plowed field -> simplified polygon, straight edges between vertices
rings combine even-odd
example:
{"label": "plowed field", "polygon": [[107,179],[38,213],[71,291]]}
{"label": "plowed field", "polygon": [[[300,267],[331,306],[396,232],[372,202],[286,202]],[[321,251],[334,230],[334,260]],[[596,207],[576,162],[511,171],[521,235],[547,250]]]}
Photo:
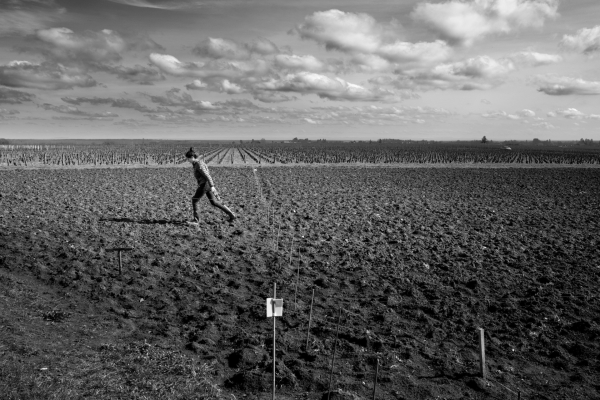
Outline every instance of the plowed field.
{"label": "plowed field", "polygon": [[[319,398],[329,389],[333,350],[332,398],[371,398],[378,363],[376,396],[380,399],[415,399],[510,398],[583,399],[600,398],[600,233],[600,169],[284,167],[210,167],[223,201],[240,217],[232,225],[203,198],[201,225],[188,225],[195,182],[190,168],[172,168],[63,170],[6,170],[0,172],[0,312],[2,325],[0,353],[51,365],[52,359],[84,347],[91,357],[125,342],[180,350],[189,363],[208,363],[222,391],[240,398],[271,398],[273,319],[266,318],[265,299],[273,296],[273,284],[277,283],[277,297],[284,299],[283,316],[277,319],[277,393],[280,398]],[[14,313],[16,288],[29,293],[35,308],[20,316]],[[77,363],[40,371],[50,381],[77,374]],[[480,379],[479,328],[485,331],[487,379]],[[122,245],[134,248],[122,254],[123,270],[119,275],[117,253],[106,251]],[[165,372],[176,388],[190,370],[183,368],[179,373]],[[306,337],[313,288],[314,302],[307,350]],[[140,398],[152,398],[152,388],[139,386]]]}

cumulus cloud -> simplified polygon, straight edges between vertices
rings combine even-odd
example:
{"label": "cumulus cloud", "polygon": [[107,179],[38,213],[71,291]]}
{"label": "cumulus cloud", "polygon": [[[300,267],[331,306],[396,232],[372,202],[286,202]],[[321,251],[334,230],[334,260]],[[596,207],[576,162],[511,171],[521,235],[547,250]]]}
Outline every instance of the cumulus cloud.
{"label": "cumulus cloud", "polygon": [[125,41],[117,34],[110,30],[104,30],[100,32],[86,32],[83,34],[77,34],[73,31],[67,28],[52,28],[37,31],[36,35],[39,40],[52,45],[51,52],[60,59],[83,59],[87,61],[117,61],[121,59],[120,53],[124,51],[126,47]]}
{"label": "cumulus cloud", "polygon": [[520,66],[532,66],[534,67],[559,63],[563,61],[563,59],[560,55],[539,53],[530,51],[523,51],[521,52],[514,53],[506,57],[511,61]]}
{"label": "cumulus cloud", "polygon": [[580,78],[575,78],[552,75],[538,75],[534,78],[534,82],[538,87],[538,91],[542,92],[549,95],[600,95],[600,82],[596,81],[587,81]]}
{"label": "cumulus cloud", "polygon": [[563,48],[581,52],[585,54],[589,54],[600,51],[600,25],[593,28],[583,28],[579,30],[573,35],[564,35],[559,44]]}
{"label": "cumulus cloud", "polygon": [[253,94],[253,98],[259,101],[266,103],[278,103],[290,101],[298,99],[294,96],[289,96],[281,93],[266,91],[255,91]]}
{"label": "cumulus cloud", "polygon": [[121,60],[123,53],[128,50],[153,51],[164,50],[164,48],[146,36],[130,37],[125,37],[117,32],[107,29],[98,32],[88,31],[77,33],[67,28],[61,28],[39,29],[35,34],[36,38],[45,44],[42,48],[34,49],[58,61],[71,61],[87,63],[98,63],[115,62]]}
{"label": "cumulus cloud", "polygon": [[586,116],[585,115],[584,113],[574,108],[567,108],[569,109],[555,111],[557,112],[555,113],[569,119],[581,119]]}
{"label": "cumulus cloud", "polygon": [[[445,60],[451,55],[451,48],[443,41],[413,43],[400,40],[398,33],[398,24],[394,22],[387,24],[378,23],[373,17],[367,14],[346,12],[335,10],[316,12],[306,17],[303,23],[297,26],[294,31],[298,33],[301,38],[313,40],[324,45],[327,50],[337,50],[356,55],[363,55],[354,59],[355,62],[366,61],[372,64],[376,59],[365,56],[375,56],[392,63],[405,63],[409,62],[422,63],[440,62]],[[377,69],[381,69],[381,61]]]}
{"label": "cumulus cloud", "polygon": [[239,43],[233,40],[222,38],[213,38],[209,37],[199,43],[193,48],[192,52],[201,57],[213,59],[247,60],[254,56],[266,56],[280,53],[280,49],[272,42],[264,38],[259,38],[250,43]]}
{"label": "cumulus cloud", "polygon": [[356,14],[333,9],[328,11],[317,12],[306,17],[303,23],[297,26],[295,30],[303,39],[311,39],[325,45],[328,50],[334,49],[349,52],[374,53],[383,43],[384,38],[393,36],[393,31],[397,28],[393,25],[386,25],[378,23],[372,16],[362,13]]}
{"label": "cumulus cloud", "polygon": [[90,118],[113,118],[118,117],[118,114],[108,111],[100,113],[92,113],[79,110],[78,108],[73,106],[61,105],[57,106],[46,103],[41,106],[46,110],[54,111],[56,112],[78,116]]}
{"label": "cumulus cloud", "polygon": [[386,91],[373,91],[358,85],[343,80],[339,78],[332,78],[319,74],[307,72],[301,72],[294,74],[289,74],[281,79],[272,79],[256,85],[256,89],[268,91],[295,92],[305,94],[313,93],[322,98],[333,100],[360,101],[382,101],[391,100],[393,93]]}
{"label": "cumulus cloud", "polygon": [[313,56],[309,55],[302,56],[292,55],[279,54],[275,56],[274,61],[275,65],[281,68],[293,70],[300,70],[312,72],[318,72],[322,71],[326,69],[326,65],[322,62]]}
{"label": "cumulus cloud", "polygon": [[221,38],[209,38],[199,43],[193,50],[193,53],[199,56],[204,57],[217,59],[226,58],[226,59],[241,60],[248,59],[250,56],[250,52],[248,49],[234,41]]}
{"label": "cumulus cloud", "polygon": [[62,89],[70,89],[74,87],[92,87],[97,85],[97,82],[90,76],[84,73],[78,68],[68,68],[60,64],[46,63],[36,64],[26,61],[12,61],[6,65],[0,66],[0,84],[5,86],[53,90]]}
{"label": "cumulus cloud", "polygon": [[413,43],[397,41],[393,43],[383,45],[377,50],[376,54],[385,59],[394,62],[409,62],[416,61],[428,63],[433,63],[443,61],[449,58],[451,54],[451,50],[445,41],[437,40],[433,42],[423,42]]}
{"label": "cumulus cloud", "polygon": [[206,89],[208,85],[199,80],[195,80],[191,83],[186,85],[186,89],[189,90],[201,90]]}
{"label": "cumulus cloud", "polygon": [[20,104],[24,102],[28,102],[34,100],[36,96],[35,95],[11,89],[0,87],[0,104],[4,103],[5,104]]}
{"label": "cumulus cloud", "polygon": [[163,72],[169,75],[205,79],[211,79],[218,78],[232,80],[239,79],[251,76],[258,76],[266,74],[269,70],[268,65],[264,60],[232,61],[222,60],[214,60],[207,62],[182,62],[170,55],[152,53],[149,57],[151,62]]}
{"label": "cumulus cloud", "polygon": [[485,90],[492,88],[501,84],[509,73],[515,69],[514,64],[508,60],[496,60],[486,55],[470,58],[459,62],[441,64],[426,70],[405,71],[393,83],[397,88],[426,90],[431,89]]}
{"label": "cumulus cloud", "polygon": [[104,65],[97,65],[96,69],[115,75],[120,79],[127,81],[144,85],[151,85],[155,82],[162,81],[166,79],[164,75],[160,71],[155,68],[145,66],[137,65],[131,67]]}
{"label": "cumulus cloud", "polygon": [[222,91],[228,94],[240,94],[245,92],[245,90],[240,86],[225,79],[221,83]]}
{"label": "cumulus cloud", "polygon": [[439,34],[442,38],[458,44],[469,46],[475,41],[491,34],[508,33],[520,28],[537,28],[542,27],[546,19],[556,18],[558,14],[558,0],[476,0],[466,1],[453,0],[440,3],[419,3],[410,15],[414,20],[425,23],[430,29]]}
{"label": "cumulus cloud", "polygon": [[535,117],[536,113],[534,111],[527,109],[523,109],[516,114],[523,117],[525,117],[530,118]]}

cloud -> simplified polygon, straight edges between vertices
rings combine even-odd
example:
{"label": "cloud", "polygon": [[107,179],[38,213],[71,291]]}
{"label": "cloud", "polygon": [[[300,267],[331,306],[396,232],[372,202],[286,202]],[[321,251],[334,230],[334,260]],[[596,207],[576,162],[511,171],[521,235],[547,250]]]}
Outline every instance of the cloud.
{"label": "cloud", "polygon": [[524,51],[522,52],[514,53],[507,57],[511,61],[520,66],[532,66],[534,67],[559,63],[563,61],[563,57],[559,55],[539,53],[530,51]]}
{"label": "cloud", "polygon": [[281,93],[265,91],[255,91],[253,94],[253,98],[259,101],[266,103],[277,103],[290,101],[298,99],[296,98],[298,97],[285,95]]}
{"label": "cloud", "polygon": [[240,94],[245,92],[245,90],[237,84],[230,82],[226,79],[224,80],[223,80],[221,84],[222,86],[222,91],[228,94]]}
{"label": "cloud", "polygon": [[122,58],[120,54],[126,49],[126,42],[116,33],[110,30],[104,30],[100,32],[93,32],[89,31],[82,34],[77,34],[73,31],[67,28],[53,28],[40,30],[36,32],[36,37],[40,40],[53,46],[50,50],[58,59],[71,59],[100,62],[111,61],[118,61]]}
{"label": "cloud", "polygon": [[518,112],[517,111],[517,115],[530,118],[535,117],[536,113],[533,111],[528,109],[524,109]]}
{"label": "cloud", "polygon": [[274,61],[275,65],[281,68],[293,70],[300,70],[312,72],[319,72],[325,70],[326,68],[325,64],[313,56],[309,55],[302,56],[292,55],[279,54],[275,56]]}
{"label": "cloud", "polygon": [[547,130],[555,129],[556,127],[550,123],[545,121],[544,122],[540,122],[534,123],[530,126],[536,127],[540,127],[543,128]]}
{"label": "cloud", "polygon": [[373,91],[358,85],[350,83],[339,78],[332,78],[319,74],[307,72],[300,72],[295,74],[289,74],[285,77],[281,79],[273,79],[256,85],[257,89],[266,91],[295,92],[305,94],[315,94],[322,98],[333,100],[360,101],[398,101],[390,91]]}
{"label": "cloud", "polygon": [[56,106],[46,103],[42,105],[43,109],[61,113],[73,115],[90,118],[113,118],[118,117],[118,114],[108,111],[100,113],[92,113],[79,110],[77,107],[64,105]]}
{"label": "cloud", "polygon": [[240,79],[251,76],[258,76],[266,74],[269,70],[268,65],[264,60],[232,61],[220,60],[214,60],[207,62],[182,62],[170,55],[165,55],[156,53],[152,53],[149,57],[151,62],[163,72],[169,75],[205,79],[221,78],[231,80]]}
{"label": "cloud", "polygon": [[397,88],[426,90],[433,89],[482,90],[486,90],[502,84],[506,76],[516,68],[510,60],[496,60],[486,55],[470,58],[465,60],[452,63],[440,64],[430,69],[424,70],[404,71],[393,84]]}
{"label": "cloud", "polygon": [[186,89],[189,90],[202,90],[207,88],[209,86],[199,80],[195,80],[191,83],[186,85]]}
{"label": "cloud", "polygon": [[552,75],[538,75],[534,77],[534,83],[539,86],[538,91],[542,92],[549,95],[600,95],[600,82],[596,81],[586,81],[582,79]]}
{"label": "cloud", "polygon": [[[34,100],[36,96],[35,95],[11,89],[0,87],[0,104],[21,104],[24,102],[29,102]],[[1,71],[2,66],[0,70]]]}
{"label": "cloud", "polygon": [[144,85],[151,85],[155,82],[165,80],[165,76],[158,70],[154,68],[138,65],[130,67],[105,65],[97,65],[97,69],[115,75],[120,79],[135,83],[138,83]]}
{"label": "cloud", "polygon": [[297,26],[294,30],[304,39],[311,39],[324,45],[329,50],[333,49],[347,52],[374,53],[382,44],[385,37],[392,35],[397,26],[380,24],[374,18],[367,14],[361,13],[357,14],[353,13],[348,13],[338,10],[333,9],[328,11],[316,12],[306,17],[303,23]]}
{"label": "cloud", "polygon": [[557,112],[555,113],[569,119],[581,119],[585,117],[584,113],[574,108],[567,108],[569,109],[555,111]]}
{"label": "cloud", "polygon": [[251,53],[248,49],[234,41],[220,38],[209,38],[199,43],[192,51],[195,54],[202,57],[217,59],[224,58],[234,60],[244,60],[249,58]]}
{"label": "cloud", "polygon": [[573,35],[564,35],[559,44],[562,48],[573,50],[588,54],[600,51],[600,25],[593,28],[583,28],[579,30]]}
{"label": "cloud", "polygon": [[[378,23],[372,16],[362,13],[351,13],[333,9],[328,11],[316,12],[306,17],[303,23],[297,26],[293,31],[299,34],[300,38],[313,40],[320,44],[324,45],[327,50],[336,50],[355,55],[354,63],[365,61],[372,67],[375,59],[366,56],[375,56],[392,63],[405,63],[409,62],[424,63],[430,63],[444,61],[451,55],[451,48],[443,41],[413,43],[400,40],[398,33],[399,27],[397,23],[393,21],[388,24]],[[380,62],[376,69],[381,70],[382,63]]]}
{"label": "cloud", "polygon": [[9,0],[0,2],[0,36],[15,35],[26,35],[33,34],[36,30],[44,28],[54,23],[65,13],[65,9],[58,6],[54,0],[39,1],[37,0]]}
{"label": "cloud", "polygon": [[60,64],[46,63],[36,64],[25,61],[13,61],[5,65],[0,67],[0,85],[11,87],[18,87],[50,90],[65,89],[70,89],[74,87],[92,87],[98,85],[94,79],[77,68],[68,68]]}
{"label": "cloud", "polygon": [[273,43],[267,39],[263,38],[259,38],[250,43],[243,44],[232,40],[221,38],[208,38],[197,44],[192,50],[193,53],[201,57],[213,59],[242,60],[247,60],[255,56],[266,56],[280,53],[279,48]]}
{"label": "cloud", "polygon": [[17,110],[1,109],[0,107],[0,120],[15,119],[15,115],[19,114],[20,112]]}
{"label": "cloud", "polygon": [[108,0],[113,2],[134,7],[159,9],[166,10],[174,10],[188,8],[192,7],[195,5],[199,4],[199,2],[191,0],[127,0]]}
{"label": "cloud", "polygon": [[38,40],[44,43],[43,47],[25,50],[36,51],[61,62],[70,61],[88,63],[107,63],[121,61],[124,51],[155,51],[165,49],[147,36],[124,36],[107,28],[99,32],[87,31],[79,34],[65,27],[38,30],[35,35]]}
{"label": "cloud", "polygon": [[465,1],[454,0],[441,3],[419,3],[411,14],[412,18],[427,25],[431,30],[439,34],[442,38],[454,43],[468,46],[490,34],[509,33],[520,28],[538,28],[542,27],[546,19],[552,19],[558,17],[558,0],[479,0]]}
{"label": "cloud", "polygon": [[135,100],[131,99],[118,98],[120,99],[106,98],[102,98],[94,97],[90,98],[84,97],[62,97],[61,100],[69,104],[75,105],[79,105],[83,103],[88,103],[92,105],[102,105],[109,104],[112,106],[110,107],[133,109],[140,112],[159,112],[159,110],[150,108],[142,105]]}
{"label": "cloud", "polygon": [[437,40],[433,42],[423,42],[413,43],[397,41],[393,43],[383,45],[377,50],[376,54],[385,59],[394,62],[410,62],[415,61],[429,63],[441,62],[449,58],[451,54],[451,50],[445,41]]}

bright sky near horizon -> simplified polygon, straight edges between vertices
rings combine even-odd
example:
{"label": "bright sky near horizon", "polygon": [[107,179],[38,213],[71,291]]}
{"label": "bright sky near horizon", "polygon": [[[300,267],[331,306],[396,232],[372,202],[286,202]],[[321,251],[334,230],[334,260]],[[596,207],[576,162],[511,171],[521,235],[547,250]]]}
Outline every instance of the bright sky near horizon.
{"label": "bright sky near horizon", "polygon": [[208,0],[0,0],[0,137],[18,139],[99,138],[209,139],[379,139],[477,140],[484,135],[491,140],[577,140],[584,138],[600,139],[600,1],[592,0]]}

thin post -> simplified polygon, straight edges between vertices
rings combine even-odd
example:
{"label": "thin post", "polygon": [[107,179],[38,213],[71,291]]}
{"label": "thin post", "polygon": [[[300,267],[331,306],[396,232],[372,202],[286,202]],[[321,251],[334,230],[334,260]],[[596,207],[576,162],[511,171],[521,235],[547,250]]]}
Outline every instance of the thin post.
{"label": "thin post", "polygon": [[372,399],[375,400],[376,392],[377,380],[378,376],[379,364],[379,360],[380,359],[376,358],[376,371],[374,379],[374,385],[373,390]]}
{"label": "thin post", "polygon": [[336,336],[335,338],[333,351],[331,368],[330,372],[330,376],[328,388],[328,397],[327,395],[328,400],[329,400],[331,391],[331,386],[333,374],[335,357],[337,344],[337,341],[339,333],[339,328],[341,320],[341,317],[342,309],[340,306],[338,320],[336,331]]}
{"label": "thin post", "polygon": [[274,282],[274,290],[272,303],[273,323],[273,379],[273,385],[272,400],[275,400],[275,396],[276,384],[275,382],[276,378],[276,318],[275,316],[276,282]]}
{"label": "thin post", "polygon": [[122,273],[122,251],[120,250],[118,251],[119,263],[119,275],[123,274]]}
{"label": "thin post", "polygon": [[[300,264],[300,259],[298,262],[297,273],[296,286],[295,291],[294,302],[295,312],[297,309],[297,303],[296,303],[298,287],[299,280]],[[291,260],[291,252],[290,254],[290,262]]]}
{"label": "thin post", "polygon": [[485,356],[485,347],[484,330],[483,328],[479,328],[480,338],[479,342],[480,346],[480,372],[483,379],[486,379],[486,375]]}
{"label": "thin post", "polygon": [[518,400],[521,400],[521,393],[519,389],[518,394]]}
{"label": "thin post", "polygon": [[314,290],[313,288],[312,293],[311,302],[309,316],[309,320],[307,332],[306,341],[305,351],[308,352],[309,338],[309,334],[311,325],[312,317],[313,304],[314,300]]}

